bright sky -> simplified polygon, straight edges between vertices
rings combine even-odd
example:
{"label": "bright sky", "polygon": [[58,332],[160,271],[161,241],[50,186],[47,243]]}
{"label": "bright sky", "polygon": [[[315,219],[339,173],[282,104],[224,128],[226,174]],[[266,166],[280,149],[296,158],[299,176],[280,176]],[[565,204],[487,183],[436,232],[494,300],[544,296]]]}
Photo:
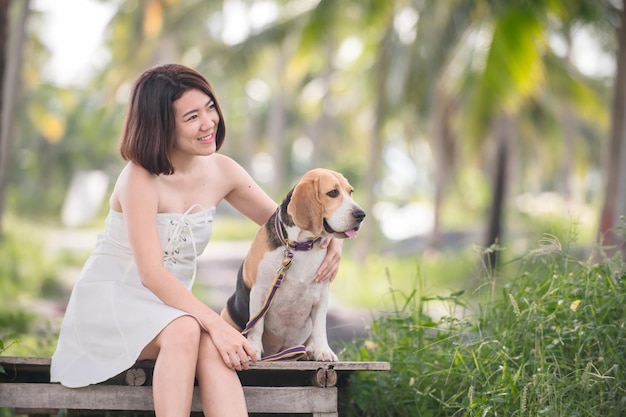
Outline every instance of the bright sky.
{"label": "bright sky", "polygon": [[110,5],[102,4],[94,0],[34,0],[31,4],[32,9],[43,13],[42,34],[43,41],[52,53],[52,60],[50,66],[44,69],[44,76],[62,84],[69,84],[84,81],[89,70],[99,63],[101,59],[98,49],[102,41],[103,32],[114,11]]}

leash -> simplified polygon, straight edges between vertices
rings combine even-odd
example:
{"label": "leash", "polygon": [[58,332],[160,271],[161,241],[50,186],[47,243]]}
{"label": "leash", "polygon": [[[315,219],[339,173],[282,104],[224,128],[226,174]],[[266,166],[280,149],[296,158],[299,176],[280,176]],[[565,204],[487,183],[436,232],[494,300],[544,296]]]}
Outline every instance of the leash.
{"label": "leash", "polygon": [[[246,335],[268,311],[272,303],[277,292],[285,278],[287,272],[291,266],[294,254],[290,249],[297,251],[306,251],[310,250],[321,240],[321,236],[309,241],[301,242],[293,241],[287,238],[284,233],[280,218],[281,211],[279,206],[275,214],[275,229],[278,237],[285,247],[283,251],[283,258],[281,266],[275,275],[273,284],[265,298],[264,302],[261,308],[248,322],[241,334]],[[264,361],[295,361],[300,359],[306,355],[306,349],[304,345],[298,345],[261,359]]]}

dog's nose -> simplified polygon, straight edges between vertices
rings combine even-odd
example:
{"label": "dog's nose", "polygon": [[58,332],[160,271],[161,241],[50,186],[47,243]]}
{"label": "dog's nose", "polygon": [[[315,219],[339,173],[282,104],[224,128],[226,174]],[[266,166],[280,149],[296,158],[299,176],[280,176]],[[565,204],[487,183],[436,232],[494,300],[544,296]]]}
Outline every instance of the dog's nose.
{"label": "dog's nose", "polygon": [[358,209],[360,210],[354,210],[352,213],[353,216],[358,223],[361,223],[366,215],[366,213],[362,210]]}

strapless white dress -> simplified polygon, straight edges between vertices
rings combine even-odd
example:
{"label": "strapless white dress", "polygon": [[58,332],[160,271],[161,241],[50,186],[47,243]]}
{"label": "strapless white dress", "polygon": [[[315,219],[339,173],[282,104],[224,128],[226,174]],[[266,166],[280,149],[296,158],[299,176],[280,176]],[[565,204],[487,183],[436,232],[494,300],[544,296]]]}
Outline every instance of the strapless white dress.
{"label": "strapless white dress", "polygon": [[[56,350],[52,358],[51,369],[51,382],[58,382],[68,387],[80,387],[104,381],[131,367],[145,346],[171,321],[188,313],[165,304],[152,292],[142,285],[129,243],[123,216],[120,212],[110,211],[106,219],[104,232],[99,234],[94,251],[85,264],[73,289],[62,324]],[[215,207],[205,209],[197,205],[182,213],[158,213],[157,218],[159,235],[163,249],[164,264],[190,291],[196,275],[196,261],[210,240]]]}

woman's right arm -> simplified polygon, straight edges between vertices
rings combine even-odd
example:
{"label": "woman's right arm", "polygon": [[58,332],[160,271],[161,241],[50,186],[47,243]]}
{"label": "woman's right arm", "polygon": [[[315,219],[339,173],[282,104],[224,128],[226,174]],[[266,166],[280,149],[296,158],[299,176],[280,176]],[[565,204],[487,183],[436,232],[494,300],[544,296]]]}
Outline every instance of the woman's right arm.
{"label": "woman's right arm", "polygon": [[159,199],[155,177],[143,168],[130,162],[120,175],[114,191],[114,199],[118,202],[123,213],[130,243],[142,283],[166,304],[192,314],[200,320],[203,326],[211,335],[226,364],[237,368],[241,357],[243,367],[247,368],[247,358],[250,357],[256,360],[254,351],[245,338],[229,325],[215,312],[198,299],[174,276],[164,267],[162,250],[157,225],[157,218]]}

